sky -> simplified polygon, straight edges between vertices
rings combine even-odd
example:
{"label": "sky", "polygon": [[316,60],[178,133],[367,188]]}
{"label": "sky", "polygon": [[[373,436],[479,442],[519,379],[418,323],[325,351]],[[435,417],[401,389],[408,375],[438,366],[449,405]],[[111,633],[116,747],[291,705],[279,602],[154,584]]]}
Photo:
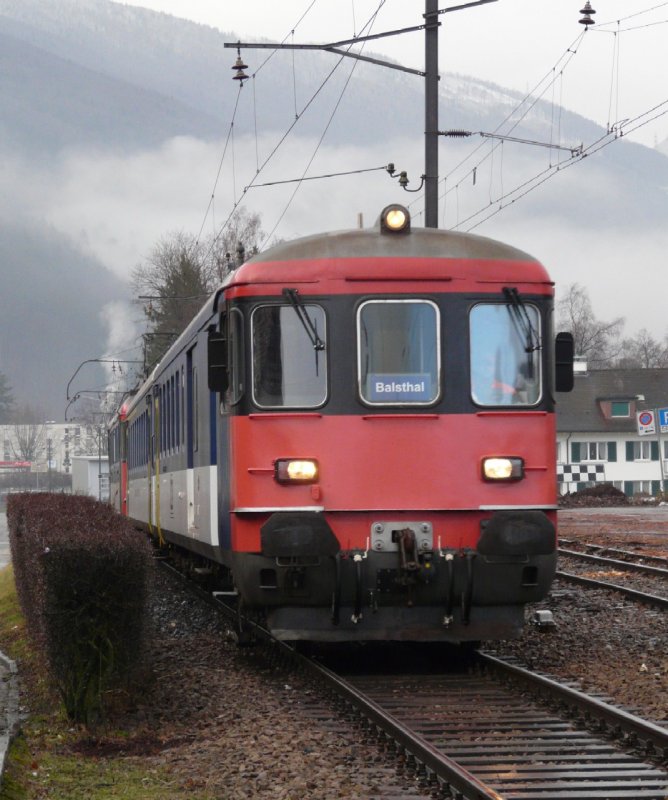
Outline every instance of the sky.
{"label": "sky", "polygon": [[[585,0],[500,0],[442,16],[440,36],[440,71],[470,75],[527,94],[555,69],[560,73],[558,102],[603,125],[637,115],[668,99],[664,41],[668,35],[668,0],[594,0],[597,25],[585,32],[578,22]],[[149,151],[128,153],[66,152],[52,165],[14,164],[16,190],[0,201],[12,209],[23,205],[123,278],[148,257],[155,244],[172,231],[215,234],[255,170],[256,152],[272,153],[278,133],[261,130],[258,141],[240,137],[235,142],[236,173],[232,181],[229,157],[215,189],[215,204],[209,204],[224,144],[177,137]],[[596,319],[626,318],[625,336],[632,336],[645,326],[660,340],[668,333],[664,305],[643,281],[629,281],[629,264],[644,263],[651,287],[665,285],[664,266],[668,232],[658,225],[619,229],[597,216],[596,198],[618,192],[618,184],[610,184],[604,159],[590,158],[563,172],[544,190],[560,194],[550,213],[538,211],[540,191],[508,208],[472,232],[510,243],[542,260],[556,283],[558,297],[573,283],[583,283],[590,292]],[[283,39],[295,28],[295,42],[335,41],[360,31],[381,0],[168,0],[133,0],[129,5],[142,6],[215,27],[246,40]],[[356,226],[359,212],[369,226],[387,202],[406,202],[420,195],[407,195],[381,171],[362,180],[343,178],[327,182],[327,216],[324,220],[320,181],[302,184],[292,203],[292,185],[251,192],[242,201],[249,211],[259,213],[269,241]],[[387,139],[362,146],[335,147],[302,137],[288,137],[263,180],[300,176],[313,152],[319,153],[310,174],[323,174],[401,160],[401,168],[418,177],[423,167],[422,148],[389,133]],[[451,193],[438,224],[454,228],[466,214],[468,201],[477,210],[512,181],[521,182],[523,168],[535,174],[534,162],[513,161],[492,160],[486,182],[481,171],[477,183]],[[373,32],[389,31],[422,23],[424,0],[384,0]],[[419,32],[375,41],[372,49],[410,67],[422,68],[425,37]],[[124,349],[140,316],[126,318],[116,309],[108,314],[111,353]],[[668,114],[630,134],[649,147],[668,138]],[[590,206],[592,215],[572,225],[572,217],[558,214],[559,201],[565,206],[574,198]],[[266,55],[249,49],[242,53],[251,73]],[[549,151],[525,147],[526,158],[549,158]],[[230,68],[237,53],[229,49]],[[357,192],[351,205],[351,186]]]}
{"label": "sky", "polygon": [[[439,58],[441,71],[471,75],[524,93],[534,89],[547,75],[558,74],[557,97],[565,107],[606,126],[627,119],[632,120],[668,99],[665,83],[661,79],[665,72],[665,46],[668,35],[668,3],[661,0],[592,0],[595,24],[587,29],[579,21],[585,0],[496,0],[487,4],[440,15]],[[128,4],[160,11],[236,34],[243,41],[273,40],[300,43],[336,41],[358,34],[380,4],[380,9],[373,27],[374,34],[422,24],[425,0],[254,0],[132,0]],[[420,31],[377,40],[367,47],[391,57],[406,66],[422,69],[424,57],[424,35]],[[650,147],[668,138],[668,114],[633,131],[625,130],[630,137]],[[260,57],[248,49],[243,55],[251,70]],[[441,9],[460,4],[459,0],[438,3]],[[230,65],[236,55],[230,51]]]}

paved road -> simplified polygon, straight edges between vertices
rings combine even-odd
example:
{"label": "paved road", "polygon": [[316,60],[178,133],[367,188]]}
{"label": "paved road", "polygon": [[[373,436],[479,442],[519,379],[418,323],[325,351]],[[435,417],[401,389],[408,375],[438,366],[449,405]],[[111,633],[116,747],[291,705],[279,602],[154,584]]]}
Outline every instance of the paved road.
{"label": "paved road", "polygon": [[0,568],[6,566],[10,560],[10,555],[8,537],[8,532],[6,514],[5,512],[0,512]]}

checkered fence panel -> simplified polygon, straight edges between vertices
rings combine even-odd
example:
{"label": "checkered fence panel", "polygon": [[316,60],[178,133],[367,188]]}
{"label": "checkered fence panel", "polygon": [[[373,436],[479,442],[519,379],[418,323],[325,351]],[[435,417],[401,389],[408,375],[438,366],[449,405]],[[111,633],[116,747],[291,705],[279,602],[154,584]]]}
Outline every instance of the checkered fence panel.
{"label": "checkered fence panel", "polygon": [[574,482],[605,481],[605,464],[557,464],[557,476],[559,481]]}

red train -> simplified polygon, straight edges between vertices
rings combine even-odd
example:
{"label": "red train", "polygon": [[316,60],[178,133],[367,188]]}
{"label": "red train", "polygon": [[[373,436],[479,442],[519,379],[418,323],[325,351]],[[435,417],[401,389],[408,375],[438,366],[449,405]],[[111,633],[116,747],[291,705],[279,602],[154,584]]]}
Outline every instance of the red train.
{"label": "red train", "polygon": [[407,209],[390,205],[374,228],[311,236],[260,253],[231,273],[120,414],[110,430],[111,496],[116,507],[174,548],[200,556],[216,574],[220,590],[238,593],[240,605],[262,617],[277,637],[298,640],[477,640],[514,637],[523,629],[525,604],[545,597],[556,568],[555,393],[572,387],[572,337],[552,334],[553,285],[544,267],[525,253],[484,237],[412,227]]}

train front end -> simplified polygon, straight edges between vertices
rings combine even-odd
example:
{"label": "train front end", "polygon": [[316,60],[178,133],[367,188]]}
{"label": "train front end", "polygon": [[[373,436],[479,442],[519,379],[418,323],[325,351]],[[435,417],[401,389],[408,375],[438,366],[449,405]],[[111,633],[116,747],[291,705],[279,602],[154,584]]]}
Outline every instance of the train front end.
{"label": "train front end", "polygon": [[552,323],[553,286],[543,267],[524,253],[487,239],[435,230],[412,229],[405,209],[388,209],[375,229],[312,237],[272,249],[242,266],[218,298],[219,323],[210,334],[209,381],[219,400],[219,512],[221,549],[244,608],[258,611],[278,638],[327,641],[372,640],[461,641],[517,637],[524,624],[524,605],[545,597],[556,569],[555,390],[568,384],[568,354],[555,369]]}

